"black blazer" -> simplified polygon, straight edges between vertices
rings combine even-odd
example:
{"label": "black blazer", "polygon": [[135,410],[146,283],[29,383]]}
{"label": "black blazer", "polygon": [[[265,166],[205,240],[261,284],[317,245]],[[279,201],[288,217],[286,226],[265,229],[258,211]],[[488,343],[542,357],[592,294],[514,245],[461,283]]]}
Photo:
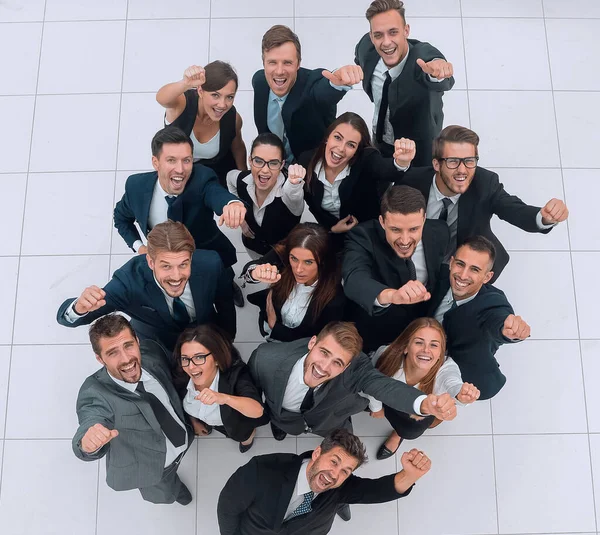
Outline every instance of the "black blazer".
{"label": "black blazer", "polygon": [[[297,78],[282,108],[282,116],[286,135],[290,144],[291,149],[296,159],[305,151],[315,149],[321,142],[327,128],[335,119],[337,114],[337,103],[345,96],[345,91],[333,88],[328,80],[321,75],[323,69],[309,70],[301,67],[297,74]],[[266,80],[264,70],[259,70],[254,75],[252,81],[254,92],[254,118],[258,133],[268,132],[267,119],[268,100],[270,89]]]}
{"label": "black blazer", "polygon": [[[100,317],[115,311],[121,311],[130,316],[132,325],[137,335],[141,338],[155,339],[164,345],[167,349],[172,350],[179,335],[184,330],[172,318],[164,295],[155,281],[153,271],[148,267],[146,255],[138,255],[131,259],[114,273],[112,279],[104,286],[106,305],[80,318],[73,323],[69,323],[64,316],[67,309],[77,298],[68,298],[59,308],[57,314],[58,323],[67,327],[75,327],[89,324]],[[217,253],[213,251],[196,250],[192,257],[191,275],[188,282],[193,296],[196,315],[195,325],[214,322],[223,328],[234,338],[236,333],[235,308],[231,299],[231,281],[224,272],[223,265]]]}
{"label": "black blazer", "polygon": [[[377,187],[378,182],[392,182],[402,180],[403,173],[395,168],[392,158],[384,158],[378,150],[373,148],[366,148],[351,166],[350,174],[342,180],[339,188],[340,202],[340,220],[352,214],[360,223],[378,217],[380,213],[380,197]],[[318,179],[314,171],[311,178],[310,188],[305,184],[305,201],[318,223],[330,230],[339,220],[321,207],[324,193],[324,186]],[[307,169],[315,151],[309,151],[300,156],[299,163]]]}
{"label": "black blazer", "polygon": [[300,455],[285,453],[277,453],[253,457],[248,463],[238,469],[229,479],[220,494],[217,509],[218,518],[221,535],[269,535],[274,534],[297,535],[324,535],[329,533],[339,505],[358,503],[382,503],[392,501],[410,494],[413,487],[403,494],[396,493],[394,483],[395,473],[375,479],[369,479],[351,475],[340,487],[321,493],[312,501],[312,511],[283,522],[296,484],[303,460],[310,458],[313,452],[309,451]]}
{"label": "black blazer", "polygon": [[[416,60],[420,58],[427,62],[437,58],[445,59],[443,54],[429,43],[408,39],[410,46],[407,61],[401,74],[390,84],[388,92],[388,102],[390,113],[390,122],[393,128],[395,140],[405,136],[416,142],[416,155],[413,165],[429,165],[431,161],[431,141],[441,132],[443,121],[443,106],[442,102],[443,92],[451,89],[455,82],[453,77],[437,82],[431,82],[429,78],[417,64]],[[370,39],[369,34],[365,34],[355,47],[355,63],[362,67],[364,75],[362,88],[373,102],[371,84],[373,73],[380,57]]]}
{"label": "black blazer", "polygon": [[[363,338],[365,351],[373,350],[394,340],[412,320],[424,316],[430,305],[426,302],[409,305],[391,305],[386,308],[375,307],[374,302],[381,291],[388,288],[398,289],[410,280],[409,274],[404,261],[400,259],[386,241],[385,233],[378,220],[372,220],[358,225],[348,233],[345,246],[342,273],[345,294],[349,300],[346,309],[348,319],[356,322],[357,329]],[[428,276],[427,288],[431,293],[436,287],[449,238],[449,232],[446,223],[434,220],[426,220],[423,230],[422,240]]]}
{"label": "black blazer", "polygon": [[[457,244],[474,235],[482,235],[494,243],[496,250],[496,258],[493,269],[494,273],[492,283],[497,279],[510,259],[509,255],[491,229],[490,222],[494,213],[500,218],[528,232],[548,233],[551,229],[538,229],[536,222],[536,216],[541,208],[525,204],[521,199],[506,192],[497,174],[481,167],[477,167],[472,182],[466,192],[458,200]],[[432,166],[428,167],[412,168],[405,173],[401,183],[420,190],[427,201],[435,172]]]}
{"label": "black blazer", "polygon": [[[173,219],[184,224],[193,236],[197,249],[217,250],[226,268],[232,265],[237,261],[235,248],[218,228],[214,220],[214,214],[221,215],[224,206],[232,200],[239,200],[220,185],[214,172],[201,164],[194,164],[192,173],[182,194],[178,196],[172,207]],[[148,218],[155,185],[158,178],[157,171],[129,176],[125,186],[125,193],[114,209],[114,225],[129,247],[133,249],[133,242],[142,239],[133,222],[137,222],[144,236],[149,233]]]}
{"label": "black blazer", "polygon": [[[496,395],[505,384],[506,378],[500,369],[494,354],[502,344],[519,342],[503,337],[502,330],[506,317],[514,312],[504,293],[490,284],[484,284],[474,299],[445,313],[443,323],[447,338],[447,353],[458,364],[464,382],[471,382],[481,391],[480,400],[488,399]],[[436,292],[440,303],[450,286],[449,278],[441,279]],[[431,308],[430,315],[434,314],[435,310]]]}

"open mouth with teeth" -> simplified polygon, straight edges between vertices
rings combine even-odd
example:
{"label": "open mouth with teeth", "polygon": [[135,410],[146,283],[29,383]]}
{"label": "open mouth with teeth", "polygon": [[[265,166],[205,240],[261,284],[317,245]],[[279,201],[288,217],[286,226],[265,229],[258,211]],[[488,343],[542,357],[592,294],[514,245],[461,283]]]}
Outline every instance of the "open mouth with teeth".
{"label": "open mouth with teeth", "polygon": [[384,55],[389,57],[394,56],[397,50],[397,46],[394,46],[390,47],[386,47],[388,48],[380,47],[380,50]]}
{"label": "open mouth with teeth", "polygon": [[430,355],[424,354],[418,354],[416,358],[418,359],[416,360],[423,362],[428,363],[432,361],[432,357]]}
{"label": "open mouth with teeth", "polygon": [[316,478],[319,487],[323,489],[329,488],[330,487],[334,485],[336,481],[329,475],[324,472],[319,472]]}
{"label": "open mouth with teeth", "polygon": [[140,372],[138,361],[134,360],[119,368],[119,370],[125,380],[129,379],[131,381],[137,380],[138,376]]}
{"label": "open mouth with teeth", "polygon": [[313,382],[319,383],[326,379],[327,377],[327,373],[321,369],[315,364],[311,364],[309,372],[309,375],[311,379],[311,383],[315,383]]}
{"label": "open mouth with teeth", "polygon": [[403,244],[398,241],[396,241],[394,245],[395,245],[396,249],[400,254],[403,258],[409,256],[412,251],[413,247],[413,241],[408,244]]}
{"label": "open mouth with teeth", "polygon": [[227,109],[221,108],[212,108],[213,113],[217,119],[221,118],[224,114],[226,110]]}
{"label": "open mouth with teeth", "polygon": [[330,159],[333,166],[337,166],[341,164],[343,162],[344,158],[342,155],[332,150],[332,151],[329,152]]}
{"label": "open mouth with teeth", "polygon": [[463,281],[457,277],[453,277],[454,282],[456,290],[463,290],[469,287],[471,283],[470,281]]}
{"label": "open mouth with teeth", "polygon": [[274,85],[279,88],[283,88],[286,84],[287,82],[287,78],[277,77],[273,77],[272,80]]}
{"label": "open mouth with teeth", "polygon": [[173,191],[179,191],[183,189],[185,180],[183,176],[179,176],[178,175],[170,177],[170,184]]}
{"label": "open mouth with teeth", "polygon": [[186,283],[186,279],[182,279],[178,281],[166,280],[163,281],[163,287],[167,293],[173,296],[178,296],[182,293]]}
{"label": "open mouth with teeth", "polygon": [[259,174],[257,178],[258,178],[258,182],[259,186],[266,187],[268,186],[271,179],[271,174],[267,175]]}

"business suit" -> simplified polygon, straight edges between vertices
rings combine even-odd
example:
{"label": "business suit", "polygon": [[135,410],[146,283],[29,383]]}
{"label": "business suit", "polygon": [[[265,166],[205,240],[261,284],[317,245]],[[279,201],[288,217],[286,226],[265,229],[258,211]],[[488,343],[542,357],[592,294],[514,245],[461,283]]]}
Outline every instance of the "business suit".
{"label": "business suit", "polygon": [[[441,131],[444,117],[442,99],[444,91],[450,90],[454,85],[454,77],[438,82],[432,82],[415,61],[420,58],[426,62],[436,59],[445,59],[442,53],[430,44],[408,38],[409,50],[405,66],[399,76],[391,82],[388,92],[389,119],[393,129],[394,139],[405,137],[414,140],[416,144],[416,157],[413,165],[429,165],[431,161],[431,149],[432,141]],[[355,63],[361,66],[363,73],[363,88],[373,103],[372,83],[373,73],[381,58],[370,40],[369,34],[365,34],[355,47]],[[382,150],[386,156],[394,148],[382,142]]]}
{"label": "business suit", "polygon": [[[327,79],[322,76],[323,69],[316,69],[312,70],[300,68],[297,73],[297,78],[284,103],[281,110],[285,133],[290,145],[292,152],[296,159],[304,152],[316,148],[321,142],[328,126],[335,120],[337,105],[344,95],[345,91],[333,88]],[[253,75],[252,83],[254,94],[254,116],[255,124],[259,134],[270,131],[267,124],[267,113],[270,89],[265,76],[264,70],[259,70]]]}
{"label": "business suit", "polygon": [[[65,313],[76,298],[67,299],[60,307],[57,314],[58,323],[67,327],[75,327],[89,324],[98,318],[114,311],[120,311],[130,315],[132,325],[140,338],[156,339],[168,349],[172,350],[179,335],[184,329],[172,318],[164,295],[155,280],[153,271],[149,267],[145,255],[139,255],[129,260],[123,267],[115,271],[112,278],[104,287],[106,304],[100,308],[81,317],[72,324],[65,317]],[[234,338],[236,330],[235,309],[230,297],[230,280],[224,271],[221,260],[215,251],[196,250],[192,256],[191,274],[188,282],[193,298],[196,315],[195,325],[215,321]]]}
{"label": "business suit", "polygon": [[[106,479],[108,486],[117,491],[140,488],[145,498],[156,503],[172,503],[177,497],[181,481],[175,476],[178,460],[165,469],[166,439],[149,402],[117,384],[103,367],[85,380],[78,394],[77,409],[79,427],[72,440],[73,451],[78,458],[85,461],[94,461],[106,456]],[[168,359],[164,349],[153,340],[142,340],[140,344],[142,369],[154,377],[164,389],[177,416],[185,424],[187,435],[187,447],[191,446],[194,436],[186,422],[181,403],[171,380]],[[109,429],[116,429],[120,434],[94,453],[86,453],[81,448],[81,441],[87,430],[95,424],[100,424]]]}
{"label": "business suit", "polygon": [[[172,219],[185,225],[193,236],[197,248],[218,251],[225,267],[229,267],[236,263],[236,249],[218,228],[214,220],[214,214],[221,215],[224,206],[233,200],[239,200],[219,184],[217,177],[212,170],[200,164],[194,164],[192,173],[182,194],[178,195],[171,208]],[[142,239],[133,222],[137,222],[145,237],[150,231],[148,220],[155,185],[158,178],[157,171],[129,176],[127,180],[123,197],[116,205],[114,211],[114,225],[132,251],[134,242]]]}
{"label": "business suit", "polygon": [[350,416],[363,411],[368,406],[368,400],[358,393],[362,391],[401,411],[414,414],[414,401],[423,394],[416,389],[388,377],[374,369],[369,358],[363,353],[353,359],[345,371],[314,391],[314,406],[303,413],[297,413],[286,410],[282,405],[288,381],[294,366],[308,351],[309,338],[286,343],[266,343],[259,346],[252,354],[248,364],[255,383],[264,393],[269,416],[275,426],[288,433],[295,435],[307,432],[325,436],[335,429],[343,427],[351,427]]}
{"label": "business suit", "polygon": [[[429,304],[425,302],[408,305],[391,305],[386,308],[376,307],[374,303],[380,292],[388,288],[399,289],[411,279],[405,263],[386,241],[385,232],[378,220],[371,220],[356,227],[349,232],[345,246],[342,270],[345,294],[349,300],[346,311],[348,319],[356,322],[357,329],[363,338],[365,351],[369,351],[392,342],[412,320],[425,315]],[[423,228],[422,241],[428,277],[426,288],[430,293],[436,286],[449,238],[448,226],[440,221],[426,220]]]}
{"label": "business suit", "polygon": [[[536,216],[541,208],[525,204],[521,199],[506,192],[497,174],[481,167],[477,167],[473,179],[466,192],[461,195],[458,202],[457,240],[455,245],[461,244],[466,238],[477,235],[481,235],[492,241],[496,249],[496,258],[493,269],[494,273],[493,282],[497,279],[509,261],[509,254],[492,231],[490,223],[494,213],[500,218],[528,232],[548,233],[551,229],[539,229],[536,222]],[[432,166],[417,168],[411,168],[405,173],[401,183],[419,190],[428,199],[435,171]]]}
{"label": "business suit", "polygon": [[303,460],[311,458],[312,450],[301,455],[282,453],[255,456],[231,476],[220,494],[217,509],[218,518],[221,535],[269,535],[274,534],[297,535],[324,535],[329,533],[339,506],[343,504],[364,503],[382,503],[395,500],[410,494],[412,487],[402,495],[396,492],[394,484],[395,473],[375,479],[369,479],[351,475],[340,487],[320,493],[312,502],[310,512],[290,519],[284,523],[287,508],[291,500],[300,470],[306,468],[302,466]]}

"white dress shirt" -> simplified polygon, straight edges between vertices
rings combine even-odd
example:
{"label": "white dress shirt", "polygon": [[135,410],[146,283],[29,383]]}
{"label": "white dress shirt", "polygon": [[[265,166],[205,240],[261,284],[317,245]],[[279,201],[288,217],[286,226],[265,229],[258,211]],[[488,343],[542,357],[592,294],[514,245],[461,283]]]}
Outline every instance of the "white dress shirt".
{"label": "white dress shirt", "polygon": [[[153,377],[150,373],[142,368],[141,379],[144,385],[144,389],[149,393],[154,394],[175,420],[186,432],[186,439],[183,445],[176,448],[164,434],[166,445],[165,468],[172,464],[175,459],[181,454],[186,451],[188,442],[187,431],[184,424],[180,419],[176,413],[165,390],[158,380]],[[133,393],[139,395],[136,391],[137,383],[128,383],[115,378],[109,373],[109,377],[118,385]]]}
{"label": "white dress shirt", "polygon": [[478,292],[472,296],[464,299],[455,301],[453,296],[452,289],[450,288],[445,295],[440,304],[436,310],[434,316],[436,320],[442,324],[445,313],[450,310],[454,301],[456,302],[456,305],[459,306],[463,305],[473,300],[477,296]]}
{"label": "white dress shirt", "polygon": [[[188,383],[186,395],[183,401],[183,407],[186,413],[198,419],[211,426],[222,426],[223,422],[221,416],[220,405],[216,403],[209,405],[205,404],[201,401],[195,398],[200,392],[196,388],[191,378]],[[218,387],[220,374],[218,369],[216,375],[209,388],[214,392],[218,392]]]}
{"label": "white dress shirt", "polygon": [[282,404],[282,408],[291,412],[300,413],[300,408],[303,401],[309,388],[304,381],[304,364],[306,360],[307,354],[296,362],[290,374],[286,387]]}
{"label": "white dress shirt", "polygon": [[[284,521],[288,520],[290,516],[304,501],[304,495],[311,491],[307,476],[307,467],[311,459],[304,459],[299,470],[297,481],[284,517]],[[318,493],[314,493],[313,501],[318,495]]]}
{"label": "white dress shirt", "polygon": [[341,205],[339,193],[339,189],[343,179],[350,175],[351,167],[348,165],[342,169],[335,178],[333,184],[328,181],[326,177],[325,168],[322,161],[315,166],[315,171],[317,178],[324,186],[323,198],[321,204],[322,208],[333,215],[338,219],[340,218],[340,209]]}
{"label": "white dress shirt", "polygon": [[283,325],[289,328],[295,328],[299,326],[303,320],[305,316],[318,281],[310,285],[300,284],[296,283],[282,307],[281,312],[281,316]]}

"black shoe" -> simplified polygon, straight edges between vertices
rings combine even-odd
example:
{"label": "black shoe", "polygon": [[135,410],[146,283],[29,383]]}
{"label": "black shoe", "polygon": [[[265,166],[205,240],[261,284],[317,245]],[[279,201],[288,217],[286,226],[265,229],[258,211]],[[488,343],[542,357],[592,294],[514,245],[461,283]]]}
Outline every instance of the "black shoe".
{"label": "black shoe", "polygon": [[240,308],[244,307],[245,302],[243,294],[241,288],[233,281],[232,280],[233,288],[233,298],[235,306],[240,307]]}
{"label": "black shoe", "polygon": [[337,515],[343,520],[347,522],[351,520],[351,513],[350,508],[348,504],[345,504],[338,507],[337,511]]}
{"label": "black shoe", "polygon": [[178,503],[185,506],[189,504],[192,500],[192,496],[188,488],[182,483],[178,495],[176,499],[177,503]]}
{"label": "black shoe", "polygon": [[254,443],[254,439],[248,444],[244,444],[240,442],[239,445],[239,449],[240,453],[245,453],[251,449]]}
{"label": "black shoe", "polygon": [[402,439],[400,439],[398,447],[393,451],[389,450],[385,445],[387,441],[382,444],[377,452],[376,457],[377,460],[383,460],[391,457],[395,454],[398,449],[400,444],[402,443]]}
{"label": "black shoe", "polygon": [[270,424],[274,439],[278,441],[282,441],[286,438],[287,434],[287,433],[277,427],[271,422]]}

